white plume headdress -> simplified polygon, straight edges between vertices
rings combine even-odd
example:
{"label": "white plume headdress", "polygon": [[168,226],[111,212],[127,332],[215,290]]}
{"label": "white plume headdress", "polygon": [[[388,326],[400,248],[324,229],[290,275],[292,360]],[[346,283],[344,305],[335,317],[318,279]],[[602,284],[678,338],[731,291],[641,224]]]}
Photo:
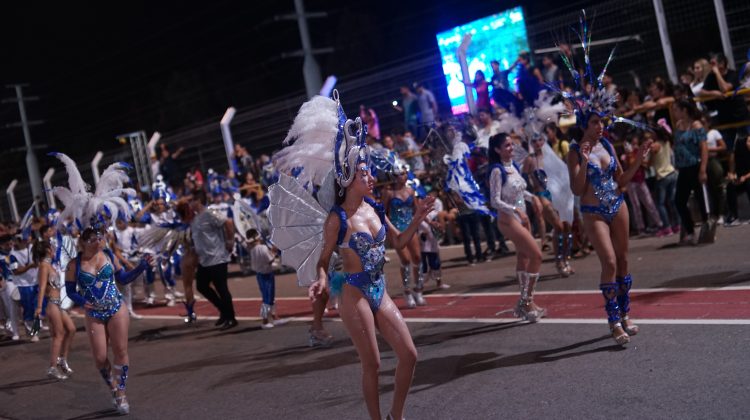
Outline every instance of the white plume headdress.
{"label": "white plume headdress", "polygon": [[[128,220],[130,216],[130,207],[123,196],[132,196],[136,195],[135,189],[123,187],[129,180],[126,170],[131,167],[125,163],[121,162],[113,163],[102,173],[93,193],[84,181],[74,161],[66,155],[61,153],[51,153],[64,164],[68,175],[68,187],[58,186],[53,188],[54,193],[65,207],[58,219],[64,222],[71,218],[80,231],[90,227],[98,228],[106,226],[107,222],[114,224],[120,214]],[[63,227],[64,223],[58,223],[58,228]]]}
{"label": "white plume headdress", "polygon": [[345,188],[352,182],[358,163],[369,162],[369,150],[365,141],[367,130],[359,117],[354,120],[347,119],[339,100],[338,90],[333,90],[332,99],[317,95],[302,105],[283,143],[286,147],[274,156],[274,164],[279,171],[288,173],[301,171],[297,177],[302,186],[309,182],[315,185],[321,185],[333,166],[338,184]]}

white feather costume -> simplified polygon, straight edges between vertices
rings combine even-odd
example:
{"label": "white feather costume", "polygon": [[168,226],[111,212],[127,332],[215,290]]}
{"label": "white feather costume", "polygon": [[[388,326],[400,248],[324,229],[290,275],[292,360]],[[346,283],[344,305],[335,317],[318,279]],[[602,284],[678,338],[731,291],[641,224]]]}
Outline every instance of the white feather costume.
{"label": "white feather costume", "polygon": [[83,180],[74,161],[66,155],[59,153],[52,154],[64,163],[68,176],[68,187],[57,186],[52,190],[65,207],[59,218],[63,223],[57,223],[58,229],[64,228],[64,222],[72,220],[80,230],[100,224],[114,224],[121,213],[128,221],[130,217],[130,207],[123,196],[136,195],[135,189],[123,187],[130,179],[125,171],[130,168],[127,164],[118,162],[111,165],[103,172],[93,194]]}

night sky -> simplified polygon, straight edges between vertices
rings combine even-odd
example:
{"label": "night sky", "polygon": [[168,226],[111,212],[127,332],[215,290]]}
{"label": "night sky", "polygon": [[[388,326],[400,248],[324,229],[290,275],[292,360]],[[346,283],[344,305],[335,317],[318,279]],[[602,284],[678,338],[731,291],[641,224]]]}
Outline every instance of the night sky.
{"label": "night sky", "polygon": [[[280,59],[280,54],[301,48],[296,21],[274,22],[272,16],[295,11],[293,0],[257,1],[224,1],[203,2],[169,1],[98,2],[85,6],[75,2],[4,2],[0,13],[2,48],[0,66],[1,98],[15,95],[3,85],[22,82],[30,84],[25,93],[41,99],[27,105],[29,119],[46,121],[43,125],[31,128],[34,143],[49,146],[38,153],[42,169],[49,161],[44,152],[54,150],[87,156],[95,150],[115,147],[115,135],[138,130],[166,132],[210,118],[219,118],[229,104],[240,108],[304,90],[301,72],[302,58]],[[329,11],[329,17],[309,21],[313,47],[334,47],[337,52],[318,57],[323,75],[334,74],[340,77],[428,49],[436,49],[434,33],[518,5],[509,1],[399,1],[355,2],[339,0],[305,0],[307,11]],[[9,151],[24,145],[21,128],[1,128],[19,120],[17,105],[3,103],[0,107],[0,140],[4,150],[0,176],[3,186],[14,176],[25,178],[24,151]],[[529,15],[545,8],[547,1],[524,4]]]}

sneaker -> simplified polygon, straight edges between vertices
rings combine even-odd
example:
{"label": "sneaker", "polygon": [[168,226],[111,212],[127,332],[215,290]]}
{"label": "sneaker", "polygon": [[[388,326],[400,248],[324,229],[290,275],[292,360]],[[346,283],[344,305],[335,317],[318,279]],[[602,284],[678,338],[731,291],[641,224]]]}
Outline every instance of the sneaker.
{"label": "sneaker", "polygon": [[270,329],[274,328],[274,324],[268,320],[265,320],[261,321],[261,328],[264,329]]}
{"label": "sneaker", "polygon": [[422,292],[415,292],[414,295],[415,302],[417,306],[424,306],[427,304],[426,301],[423,296]]}
{"label": "sneaker", "polygon": [[475,260],[471,259],[470,260],[469,258],[468,263],[471,266],[475,266],[476,264]]}
{"label": "sneaker", "polygon": [[35,343],[35,342],[39,342],[39,337],[38,335],[34,335],[30,338],[30,342]]}
{"label": "sneaker", "polygon": [[681,230],[681,227],[678,225],[670,227],[673,234],[679,234]]}
{"label": "sneaker", "polygon": [[684,238],[683,237],[679,243],[681,245],[690,245],[690,246],[694,245],[694,238],[693,234],[689,234],[690,235],[686,235]]}
{"label": "sneaker", "polygon": [[725,220],[723,216],[719,216],[719,218],[717,220],[717,224],[719,225],[723,225],[725,222]]}
{"label": "sneaker", "polygon": [[146,305],[151,306],[155,305],[154,304],[154,297],[150,296],[145,299],[145,301]]}
{"label": "sneaker", "polygon": [[309,347],[330,347],[333,342],[333,336],[323,329],[317,330],[309,329],[309,338],[308,343]]}
{"label": "sneaker", "polygon": [[437,288],[442,290],[449,289],[451,286],[448,284],[441,282],[443,281],[438,281],[437,284]]}
{"label": "sneaker", "polygon": [[414,297],[412,293],[406,293],[404,297],[405,298],[406,306],[407,308],[411,309],[416,308],[417,304]]}
{"label": "sneaker", "polygon": [[727,219],[724,225],[726,227],[734,227],[742,225],[742,222],[741,222],[736,218],[732,219]]}
{"label": "sneaker", "polygon": [[45,331],[49,331],[49,326],[45,324],[43,320],[40,320],[40,326],[41,330]]}
{"label": "sneaker", "polygon": [[59,371],[57,367],[52,366],[48,368],[47,372],[47,376],[50,378],[60,380],[64,380],[68,379],[68,376]]}
{"label": "sneaker", "polygon": [[20,336],[18,335],[13,335],[11,339],[13,340],[11,341],[18,341],[20,340]]}
{"label": "sneaker", "polygon": [[657,233],[656,236],[660,238],[663,237],[672,235],[673,233],[671,229],[672,228],[662,228],[664,229],[660,229]]}
{"label": "sneaker", "polygon": [[220,330],[227,330],[235,327],[238,325],[238,321],[234,319],[231,319],[227,321],[220,327]]}

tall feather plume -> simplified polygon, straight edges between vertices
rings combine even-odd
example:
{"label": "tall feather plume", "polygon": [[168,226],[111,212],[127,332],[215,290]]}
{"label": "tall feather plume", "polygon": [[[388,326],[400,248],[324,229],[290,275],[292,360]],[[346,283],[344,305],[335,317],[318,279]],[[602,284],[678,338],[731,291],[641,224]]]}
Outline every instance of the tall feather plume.
{"label": "tall feather plume", "polygon": [[[131,188],[125,188],[124,184],[130,180],[125,170],[129,168],[128,164],[118,163],[110,165],[103,173],[93,195],[89,190],[88,186],[84,183],[74,161],[62,153],[54,153],[53,155],[63,162],[67,171],[69,188],[59,186],[53,188],[54,194],[58,197],[65,207],[61,213],[59,219],[65,221],[74,221],[81,224],[84,228],[89,226],[93,219],[97,221],[105,216],[113,225],[120,213],[129,216],[131,211],[127,201],[122,198],[123,195],[136,195],[136,191]],[[59,223],[58,228],[63,229],[65,223]]]}
{"label": "tall feather plume", "polygon": [[333,147],[338,129],[337,103],[331,99],[321,96],[316,96],[301,106],[292,126],[283,142],[287,146],[275,155],[273,159],[275,167],[282,173],[290,173],[292,169],[303,167],[298,179],[303,186],[308,181],[315,185],[320,185],[333,167]]}

